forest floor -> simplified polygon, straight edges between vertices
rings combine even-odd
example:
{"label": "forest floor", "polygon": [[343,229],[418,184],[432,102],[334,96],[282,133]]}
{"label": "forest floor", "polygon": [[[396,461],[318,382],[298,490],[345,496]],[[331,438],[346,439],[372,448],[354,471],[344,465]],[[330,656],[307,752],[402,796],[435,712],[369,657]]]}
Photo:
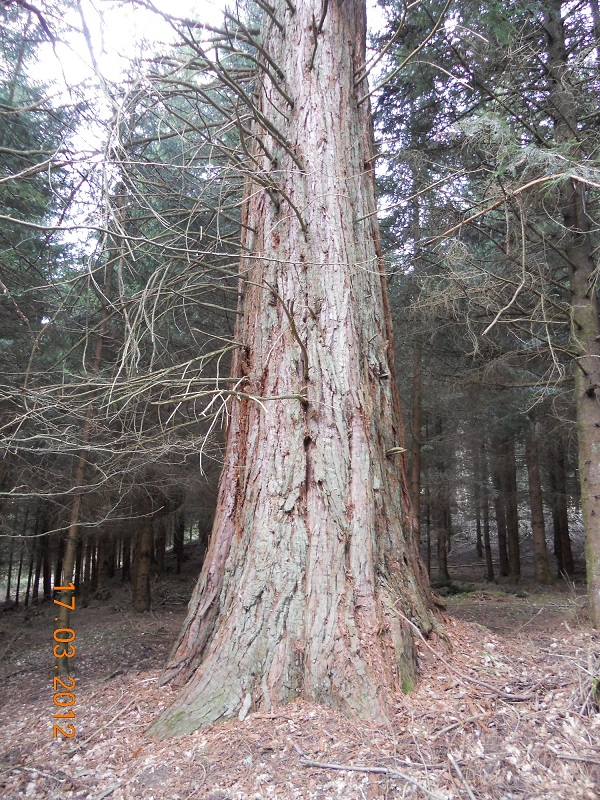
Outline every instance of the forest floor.
{"label": "forest floor", "polygon": [[395,698],[395,715],[385,727],[346,719],[336,711],[299,702],[268,713],[250,712],[243,722],[236,720],[173,740],[154,742],[144,736],[147,727],[174,696],[172,688],[157,686],[159,674],[184,618],[187,601],[198,573],[198,555],[187,563],[184,575],[155,582],[153,612],[143,615],[131,613],[126,589],[117,586],[108,599],[74,611],[72,624],[76,634],[75,737],[53,739],[54,609],[49,603],[28,611],[0,613],[0,798],[105,800],[366,800],[399,798],[593,800],[600,795],[600,715],[593,701],[593,679],[600,674],[600,636],[589,628],[582,582],[541,589],[526,578],[517,585],[483,583],[484,568],[467,545],[458,543],[450,557],[451,574],[458,579],[459,593],[448,595],[445,628],[451,649],[441,639],[418,643],[421,679],[413,692]]}

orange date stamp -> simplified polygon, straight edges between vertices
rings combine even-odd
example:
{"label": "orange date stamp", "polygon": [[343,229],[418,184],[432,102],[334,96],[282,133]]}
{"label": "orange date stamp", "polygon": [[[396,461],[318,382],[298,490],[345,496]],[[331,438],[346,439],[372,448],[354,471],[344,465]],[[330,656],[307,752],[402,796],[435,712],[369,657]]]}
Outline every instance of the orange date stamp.
{"label": "orange date stamp", "polygon": [[[53,727],[53,738],[57,738],[61,735],[66,738],[72,738],[76,732],[75,726],[70,723],[63,722],[63,720],[75,720],[75,712],[72,707],[75,703],[75,678],[69,675],[60,676],[55,676],[53,682],[54,695],[53,699],[54,705],[58,707],[57,712],[52,716],[56,720],[60,720],[60,724],[56,722]],[[54,635],[55,646],[54,644],[53,652],[56,659],[71,658],[75,655],[76,649],[72,643],[76,637],[75,631],[71,628],[55,628]],[[54,598],[54,603],[71,611],[75,610],[75,597],[73,593],[69,604]],[[53,590],[64,592],[74,592],[74,583],[64,586],[55,586]],[[56,623],[59,617],[54,617]]]}

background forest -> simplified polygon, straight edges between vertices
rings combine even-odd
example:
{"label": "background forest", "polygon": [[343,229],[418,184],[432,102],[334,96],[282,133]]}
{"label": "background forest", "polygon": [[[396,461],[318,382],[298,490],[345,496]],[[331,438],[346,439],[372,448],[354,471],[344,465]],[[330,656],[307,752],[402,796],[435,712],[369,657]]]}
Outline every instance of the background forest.
{"label": "background forest", "polygon": [[[243,184],[255,165],[246,146],[256,62],[257,19],[270,8],[263,0],[213,26],[164,12],[144,0],[120,5],[153,11],[165,42],[134,55],[117,81],[101,70],[97,12],[85,4],[61,0],[44,7],[15,0],[2,3],[0,68],[0,423],[2,436],[0,562],[3,598],[9,606],[27,606],[50,598],[70,557],[81,602],[109,597],[111,580],[131,584],[134,610],[151,608],[151,577],[165,574],[165,552],[172,547],[180,571],[187,541],[208,542],[221,463],[221,426],[227,416],[227,399],[243,389],[229,378],[230,355],[243,344],[234,340]],[[587,558],[598,566],[598,398],[600,345],[597,301],[600,80],[600,16],[597,0],[578,2],[404,3],[382,0],[367,62],[376,127],[380,216],[396,338],[397,368],[405,415],[411,496],[424,559],[434,581],[449,581],[447,554],[457,537],[473,542],[487,580],[533,574],[540,583],[584,575],[583,528],[588,528]],[[78,84],[44,83],[42,58],[60,62],[61,45],[76,38],[91,69]]]}

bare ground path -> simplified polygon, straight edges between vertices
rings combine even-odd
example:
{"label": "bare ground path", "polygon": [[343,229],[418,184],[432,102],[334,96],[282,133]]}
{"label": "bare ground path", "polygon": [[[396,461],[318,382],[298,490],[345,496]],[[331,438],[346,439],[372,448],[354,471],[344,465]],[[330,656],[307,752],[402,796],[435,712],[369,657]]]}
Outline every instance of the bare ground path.
{"label": "bare ground path", "polygon": [[[372,800],[376,798],[494,798],[500,800],[594,800],[600,795],[600,718],[590,696],[600,663],[600,637],[589,629],[581,588],[560,585],[543,591],[525,582],[516,587],[472,583],[472,591],[449,596],[446,625],[451,651],[441,640],[419,645],[422,678],[413,693],[396,697],[396,715],[387,727],[347,720],[335,711],[298,702],[269,714],[251,711],[244,722],[231,722],[160,744],[145,739],[144,730],[173,695],[169,687],[157,688],[157,677],[181,624],[194,576],[190,574],[154,586],[155,608],[147,616],[130,613],[125,589],[117,589],[111,598],[75,612],[72,623],[77,635],[75,738],[53,739],[53,608],[47,603],[31,614],[8,612],[0,614],[0,797],[4,800],[85,798],[89,800],[228,800]],[[477,577],[478,565],[473,561],[470,569],[453,570],[462,579]]]}

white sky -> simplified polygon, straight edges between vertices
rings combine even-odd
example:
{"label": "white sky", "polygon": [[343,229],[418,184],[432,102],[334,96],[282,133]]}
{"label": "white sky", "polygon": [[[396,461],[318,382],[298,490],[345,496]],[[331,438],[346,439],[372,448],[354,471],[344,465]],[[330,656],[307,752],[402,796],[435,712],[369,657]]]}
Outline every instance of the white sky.
{"label": "white sky", "polygon": [[[168,24],[159,16],[132,3],[122,2],[118,4],[113,0],[80,0],[92,40],[95,56],[104,77],[113,81],[118,81],[131,58],[139,54],[148,55],[152,48],[151,42],[168,44],[174,41],[174,34]],[[46,82],[55,80],[61,85],[74,86],[94,74],[90,56],[82,35],[73,33],[67,42],[59,42],[54,48],[48,44],[41,48],[39,65],[32,70],[34,77]],[[196,18],[206,24],[221,25],[223,8],[235,6],[235,0],[153,0],[155,7],[174,16]],[[376,0],[368,0],[370,28],[380,29],[383,19],[381,11],[376,6]],[[77,10],[72,10],[65,21],[76,31],[82,26]]]}
{"label": "white sky", "polygon": [[[168,51],[177,38],[177,34],[163,17],[126,0],[81,0],[81,6],[91,38],[94,56],[101,74],[109,83],[118,84],[134,58],[140,56],[146,57]],[[88,47],[81,31],[82,23],[76,8],[69,12],[64,21],[71,34],[52,46],[49,42],[38,49],[38,61],[30,69],[33,78],[53,87],[49,92],[54,95],[59,94],[67,105],[77,98],[76,87],[94,77],[94,71]],[[205,24],[221,26],[224,7],[235,8],[235,0],[151,0],[156,8],[175,17],[198,19]],[[92,153],[103,146],[105,134],[102,126],[111,116],[110,105],[97,94],[96,118],[77,131],[74,142],[79,151]],[[375,6],[376,0],[368,0],[370,28],[381,29],[383,22],[382,11]],[[376,82],[376,77],[372,75],[371,80]],[[85,89],[84,96],[90,96]]]}
{"label": "white sky", "polygon": [[[81,5],[91,36],[95,58],[104,77],[117,82],[131,58],[141,54],[147,56],[152,43],[172,43],[176,37],[169,25],[159,16],[132,3],[117,3],[112,0],[81,0]],[[74,32],[66,41],[58,42],[54,48],[49,43],[40,48],[38,65],[32,69],[33,76],[45,82],[56,81],[61,85],[73,86],[90,77],[93,73],[91,58],[83,36],[76,33],[82,26],[78,12],[75,8],[64,19]],[[225,0],[152,0],[157,8],[174,16],[198,18],[205,23],[219,25],[222,20],[222,9],[226,5]]]}

